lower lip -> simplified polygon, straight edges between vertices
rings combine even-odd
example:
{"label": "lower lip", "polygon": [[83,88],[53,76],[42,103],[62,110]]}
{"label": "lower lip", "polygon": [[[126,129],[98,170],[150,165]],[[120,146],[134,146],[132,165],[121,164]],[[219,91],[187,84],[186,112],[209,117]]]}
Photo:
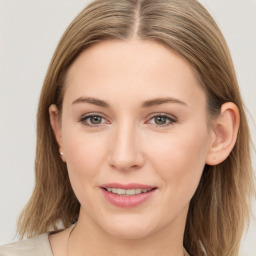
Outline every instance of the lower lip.
{"label": "lower lip", "polygon": [[107,201],[116,206],[124,208],[129,208],[137,206],[143,203],[153,196],[153,195],[156,190],[157,189],[154,189],[148,192],[130,196],[126,196],[115,194],[106,190],[102,188],[103,193]]}

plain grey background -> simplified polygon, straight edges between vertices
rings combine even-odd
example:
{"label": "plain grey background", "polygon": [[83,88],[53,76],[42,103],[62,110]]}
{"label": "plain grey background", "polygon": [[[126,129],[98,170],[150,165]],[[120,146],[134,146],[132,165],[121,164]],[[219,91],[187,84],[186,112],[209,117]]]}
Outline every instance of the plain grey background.
{"label": "plain grey background", "polygon": [[[36,117],[36,110],[40,91],[47,68],[55,48],[61,36],[65,29],[80,10],[91,1],[81,0],[0,0],[0,244],[6,243],[15,240],[15,226],[18,215],[31,195],[34,183],[34,169]],[[213,16],[222,30],[230,48],[240,85],[242,95],[249,112],[248,116],[254,143],[256,144],[256,61],[256,0],[200,0]],[[256,220],[253,216],[248,232],[244,237],[241,250],[241,255],[246,256],[256,255]],[[256,159],[254,152],[253,157],[254,171]],[[254,199],[254,217],[256,214],[256,205]]]}

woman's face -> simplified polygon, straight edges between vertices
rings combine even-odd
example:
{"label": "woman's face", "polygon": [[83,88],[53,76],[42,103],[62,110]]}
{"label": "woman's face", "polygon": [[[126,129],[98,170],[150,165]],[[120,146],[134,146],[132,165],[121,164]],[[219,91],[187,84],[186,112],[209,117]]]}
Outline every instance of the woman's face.
{"label": "woman's face", "polygon": [[115,40],[111,40],[98,43],[85,50],[76,60],[71,67],[68,74],[64,96],[61,123],[56,134],[63,155],[63,159],[67,164],[68,172],[73,189],[81,205],[80,220],[110,235],[128,238],[142,238],[158,232],[170,229],[177,230],[184,227],[189,203],[198,185],[206,160],[210,143],[209,127],[207,123],[206,97],[192,68],[188,62],[171,50],[156,42],[134,40],[127,42]]}

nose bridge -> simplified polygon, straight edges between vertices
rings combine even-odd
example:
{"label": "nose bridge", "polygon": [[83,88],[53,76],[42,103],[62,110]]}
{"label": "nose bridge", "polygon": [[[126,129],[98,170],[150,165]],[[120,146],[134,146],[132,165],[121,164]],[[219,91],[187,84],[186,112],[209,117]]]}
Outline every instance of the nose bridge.
{"label": "nose bridge", "polygon": [[138,129],[134,123],[126,121],[122,121],[115,128],[111,143],[110,164],[121,170],[127,170],[131,168],[137,168],[143,164],[143,156],[140,145],[139,140],[139,134]]}

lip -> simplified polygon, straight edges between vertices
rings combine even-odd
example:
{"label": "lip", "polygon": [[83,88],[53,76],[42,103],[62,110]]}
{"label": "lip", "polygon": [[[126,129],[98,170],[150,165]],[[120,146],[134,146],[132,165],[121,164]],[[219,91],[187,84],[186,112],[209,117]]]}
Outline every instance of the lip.
{"label": "lip", "polygon": [[[103,193],[105,199],[111,204],[118,207],[125,208],[130,208],[135,207],[140,205],[151,198],[153,196],[157,189],[157,187],[143,184],[133,183],[126,184],[112,183],[108,183],[110,184],[105,184],[100,186],[101,190]],[[149,191],[144,193],[128,196],[121,195],[115,194],[106,190],[108,188],[112,188],[131,189],[152,189]]]}
{"label": "lip", "polygon": [[118,183],[107,183],[109,184],[104,184],[99,187],[106,188],[113,188],[130,189],[151,189],[156,188],[156,186],[152,186],[143,184],[135,183],[122,184]]}

